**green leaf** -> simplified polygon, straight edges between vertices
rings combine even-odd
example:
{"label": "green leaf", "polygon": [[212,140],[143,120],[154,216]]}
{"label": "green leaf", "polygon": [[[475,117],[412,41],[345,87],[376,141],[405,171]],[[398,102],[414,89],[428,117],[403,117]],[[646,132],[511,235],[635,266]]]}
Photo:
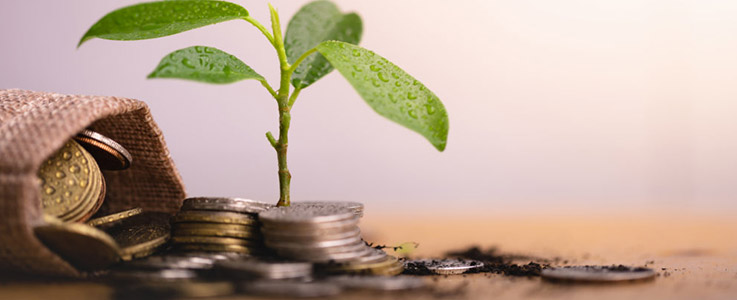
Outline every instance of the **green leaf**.
{"label": "green leaf", "polygon": [[[285,47],[288,61],[293,64],[301,55],[324,41],[335,40],[356,44],[360,41],[362,33],[362,22],[360,17],[354,13],[342,14],[334,3],[327,1],[314,1],[301,8],[290,21],[287,28],[285,39]],[[333,70],[332,66],[318,53],[314,53],[306,58],[297,68],[294,73],[292,79],[293,86],[303,88],[307,87]]]}
{"label": "green leaf", "polygon": [[449,126],[447,113],[442,103],[436,95],[413,77],[389,61],[369,50],[351,44],[335,41],[329,41],[319,44],[316,48],[351,84],[366,102],[379,114],[408,128],[419,133],[429,140],[439,151],[443,151],[446,145]]}
{"label": "green leaf", "polygon": [[223,51],[214,48],[202,46],[194,46],[175,51],[164,57],[156,68],[147,78],[174,78],[190,80],[208,83],[225,84],[247,79],[255,79],[264,82],[264,78],[236,57]]}
{"label": "green leaf", "polygon": [[136,40],[149,39],[166,36],[216,23],[247,17],[249,15],[247,10],[237,4],[221,1],[178,0],[180,1],[162,1],[142,3],[122,8],[109,13],[92,26],[81,39],[78,46],[90,39],[95,38],[114,40]]}

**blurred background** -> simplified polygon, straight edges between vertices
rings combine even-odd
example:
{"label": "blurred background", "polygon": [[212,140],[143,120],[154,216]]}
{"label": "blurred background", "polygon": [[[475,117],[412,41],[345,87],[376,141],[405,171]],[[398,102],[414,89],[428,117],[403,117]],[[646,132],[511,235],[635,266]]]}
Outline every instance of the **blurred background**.
{"label": "blurred background", "polygon": [[[737,213],[737,83],[737,2],[708,0],[530,1],[338,0],[341,10],[358,12],[365,22],[362,46],[377,52],[415,76],[439,96],[450,114],[450,131],[447,150],[440,154],[424,138],[375,114],[336,71],[303,91],[294,108],[289,151],[293,200],[340,200],[365,202],[367,213],[495,216],[508,214],[631,213],[672,212],[709,215]],[[171,51],[194,45],[212,46],[236,55],[275,85],[278,79],[278,64],[275,53],[258,31],[246,22],[232,21],[154,40],[128,42],[93,40],[76,50],[77,41],[91,25],[109,11],[140,1],[72,1],[3,0],[0,6],[0,88],[16,88],[74,94],[114,95],[146,101],[167,140],[173,158],[185,181],[189,195],[238,196],[276,202],[278,195],[276,156],[263,135],[267,131],[278,131],[276,103],[255,80],[220,86],[177,80],[146,80],[146,75]],[[269,23],[267,2],[235,0],[265,25]],[[305,1],[273,0],[281,15],[283,26]]]}

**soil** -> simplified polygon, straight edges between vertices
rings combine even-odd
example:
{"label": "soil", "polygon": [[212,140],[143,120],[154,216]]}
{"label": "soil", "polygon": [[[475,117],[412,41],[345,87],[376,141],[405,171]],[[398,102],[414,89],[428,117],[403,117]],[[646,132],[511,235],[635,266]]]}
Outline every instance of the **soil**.
{"label": "soil", "polygon": [[[484,251],[480,247],[474,246],[463,250],[451,251],[445,254],[449,257],[482,262],[485,266],[471,270],[465,274],[474,273],[486,273],[501,274],[506,276],[527,277],[533,277],[540,276],[542,269],[549,267],[549,260],[514,254],[499,254],[496,248],[491,248]],[[404,274],[413,275],[435,275],[428,268],[428,266],[438,263],[438,260],[432,260],[428,262],[419,262],[411,261],[406,264]],[[512,263],[516,260],[530,260],[525,264]]]}
{"label": "soil", "polygon": [[[490,248],[484,251],[479,246],[474,246],[463,250],[451,251],[446,254],[449,256],[480,261],[484,263],[483,267],[474,271],[473,273],[486,273],[501,274],[506,276],[529,277],[533,277],[540,276],[542,269],[549,267],[550,260],[523,255],[515,254],[500,254],[496,248]],[[512,263],[517,260],[530,260],[525,264]]]}

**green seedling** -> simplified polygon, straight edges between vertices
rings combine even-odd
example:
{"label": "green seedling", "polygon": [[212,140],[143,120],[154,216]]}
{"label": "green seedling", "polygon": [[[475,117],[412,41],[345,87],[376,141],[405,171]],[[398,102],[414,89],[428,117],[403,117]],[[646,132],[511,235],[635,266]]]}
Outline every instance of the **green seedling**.
{"label": "green seedling", "polygon": [[363,30],[361,18],[355,13],[344,14],[330,1],[314,1],[302,7],[290,21],[283,36],[278,12],[270,5],[271,31],[249,15],[246,9],[236,4],[223,1],[179,0],[149,2],[129,6],[110,12],[89,28],[80,41],[78,46],[93,38],[113,40],[140,40],[158,38],[217,23],[233,20],[243,20],[255,26],[266,38],[276,51],[280,66],[280,82],[276,89],[263,77],[235,56],[213,47],[195,46],[177,50],[164,57],[148,78],[177,78],[215,84],[225,84],[249,79],[258,80],[278,104],[279,118],[279,134],[277,138],[270,132],[266,133],[267,140],[277,152],[280,197],[277,205],[286,206],[290,205],[290,185],[291,175],[287,165],[288,132],[291,119],[291,110],[301,91],[335,69],[352,85],[365,102],[379,114],[422,135],[439,151],[443,151],[446,146],[449,124],[446,110],[437,96],[416,79],[389,61],[369,50],[358,46]]}

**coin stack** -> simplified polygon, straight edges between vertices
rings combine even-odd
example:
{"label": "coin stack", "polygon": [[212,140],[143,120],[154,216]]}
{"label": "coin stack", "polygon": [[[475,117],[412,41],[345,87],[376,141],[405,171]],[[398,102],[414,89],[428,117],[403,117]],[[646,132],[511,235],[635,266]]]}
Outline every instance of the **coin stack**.
{"label": "coin stack", "polygon": [[302,201],[298,202],[292,203],[293,206],[306,207],[314,207],[318,209],[325,207],[332,207],[343,208],[348,210],[352,212],[360,218],[362,218],[364,214],[364,204],[357,202],[342,202],[320,201]]}
{"label": "coin stack", "polygon": [[38,174],[41,184],[41,200],[44,213],[66,222],[84,222],[91,218],[100,208],[104,201],[106,193],[106,185],[101,170],[125,170],[131,165],[132,157],[126,149],[111,139],[91,130],[84,130],[68,141],[40,167]]}
{"label": "coin stack", "polygon": [[68,222],[83,222],[90,218],[102,205],[105,195],[105,183],[100,169],[94,158],[78,143],[70,139],[64,146],[41,166],[37,176],[41,179],[41,200],[44,213]]}
{"label": "coin stack", "polygon": [[351,273],[385,275],[396,275],[402,272],[404,265],[395,258],[388,255],[382,250],[371,248],[362,240],[358,224],[363,208],[362,204],[337,202],[309,202],[307,203],[295,203],[288,207],[278,207],[259,214],[266,246],[276,251],[278,255],[292,259],[317,263],[326,266],[321,269],[334,273]]}
{"label": "coin stack", "polygon": [[260,255],[267,252],[264,246],[262,236],[259,229],[258,214],[273,207],[273,205],[248,199],[232,198],[199,197],[185,199],[180,212],[171,219],[172,227],[172,243],[175,250],[187,252],[191,251],[204,252],[231,252],[252,255]]}

